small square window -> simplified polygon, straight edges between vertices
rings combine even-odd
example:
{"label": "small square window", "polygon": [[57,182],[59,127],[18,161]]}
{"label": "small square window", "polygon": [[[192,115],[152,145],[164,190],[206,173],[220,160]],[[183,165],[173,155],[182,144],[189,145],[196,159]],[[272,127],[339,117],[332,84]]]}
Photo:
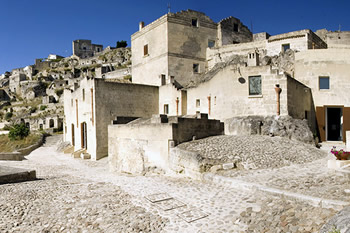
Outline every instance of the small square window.
{"label": "small square window", "polygon": [[193,72],[195,73],[199,73],[199,65],[200,64],[196,63],[194,64],[193,65]]}
{"label": "small square window", "polygon": [[192,26],[194,27],[198,27],[198,19],[194,18],[193,20],[192,18]]}
{"label": "small square window", "polygon": [[319,77],[319,87],[320,91],[322,89],[330,89],[330,86],[329,77]]}
{"label": "small square window", "polygon": [[261,85],[261,76],[250,76],[249,79],[249,95],[260,95],[262,94]]}
{"label": "small square window", "polygon": [[283,44],[282,47],[282,52],[286,52],[289,48],[290,50],[290,44]]}
{"label": "small square window", "polygon": [[169,114],[169,105],[168,104],[164,104],[164,114]]}
{"label": "small square window", "polygon": [[165,85],[166,83],[166,75],[165,74],[161,74],[161,85]]}
{"label": "small square window", "polygon": [[147,44],[145,45],[144,46],[144,56],[148,55],[148,44]]}
{"label": "small square window", "polygon": [[196,99],[196,106],[197,108],[200,107],[200,99]]}
{"label": "small square window", "polygon": [[208,40],[208,46],[209,48],[213,48],[215,45],[215,40]]}

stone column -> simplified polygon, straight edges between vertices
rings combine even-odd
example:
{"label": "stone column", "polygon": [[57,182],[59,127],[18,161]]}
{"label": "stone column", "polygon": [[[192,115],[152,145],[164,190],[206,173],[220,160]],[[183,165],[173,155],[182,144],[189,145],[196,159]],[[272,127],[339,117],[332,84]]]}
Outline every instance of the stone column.
{"label": "stone column", "polygon": [[280,94],[282,91],[282,90],[279,86],[279,84],[276,84],[275,87],[275,89],[277,97],[277,114],[279,117],[280,113]]}

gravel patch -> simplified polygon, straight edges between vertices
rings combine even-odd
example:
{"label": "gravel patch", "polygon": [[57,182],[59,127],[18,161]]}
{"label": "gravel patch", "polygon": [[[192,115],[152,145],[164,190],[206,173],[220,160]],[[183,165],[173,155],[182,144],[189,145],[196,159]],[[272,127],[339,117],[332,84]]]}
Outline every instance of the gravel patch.
{"label": "gravel patch", "polygon": [[294,201],[281,198],[274,198],[268,197],[262,199],[260,207],[254,209],[254,208],[249,207],[244,211],[240,213],[239,221],[248,225],[247,232],[303,232],[305,233],[318,232],[325,223],[326,223],[330,216],[336,214],[336,211],[332,209],[323,209],[319,207],[314,207],[301,202]]}
{"label": "gravel patch", "polygon": [[242,164],[244,168],[248,169],[263,168],[276,168],[286,166],[293,164],[302,164],[317,160],[325,157],[327,153],[311,145],[296,141],[290,140],[285,138],[254,135],[252,136],[218,136],[210,137],[181,144],[177,147],[181,149],[197,152],[203,157],[209,159],[217,160],[221,163],[232,162]]}
{"label": "gravel patch", "polygon": [[1,205],[0,214],[5,221],[0,221],[0,232],[82,232],[83,229],[86,232],[158,232],[167,224],[167,219],[161,217],[148,212],[144,208],[133,205],[130,201],[130,196],[122,191],[119,187],[102,182],[98,183],[92,183],[87,180],[76,179],[69,176],[64,176],[59,178],[49,178],[37,181],[23,183],[4,185],[0,185],[0,207]]}

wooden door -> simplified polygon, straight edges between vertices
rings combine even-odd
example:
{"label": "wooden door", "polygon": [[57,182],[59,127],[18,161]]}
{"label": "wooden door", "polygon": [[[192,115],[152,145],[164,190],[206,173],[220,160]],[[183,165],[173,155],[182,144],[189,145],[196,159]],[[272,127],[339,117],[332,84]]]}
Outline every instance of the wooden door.
{"label": "wooden door", "polygon": [[318,106],[316,108],[316,118],[321,141],[326,141],[325,126],[325,107],[321,106],[322,107]]}
{"label": "wooden door", "polygon": [[350,131],[350,107],[344,107],[343,110],[343,141],[346,142],[346,131]]}
{"label": "wooden door", "polygon": [[74,124],[71,125],[72,131],[72,145],[75,146],[75,139],[74,128]]}

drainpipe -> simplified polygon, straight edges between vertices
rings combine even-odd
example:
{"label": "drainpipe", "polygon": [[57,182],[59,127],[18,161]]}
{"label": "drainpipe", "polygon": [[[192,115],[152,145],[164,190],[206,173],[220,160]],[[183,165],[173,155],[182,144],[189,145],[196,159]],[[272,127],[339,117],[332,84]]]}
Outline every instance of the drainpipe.
{"label": "drainpipe", "polygon": [[210,116],[211,112],[211,96],[206,97],[208,98],[208,113]]}
{"label": "drainpipe", "polygon": [[280,94],[282,91],[282,90],[279,85],[280,84],[276,84],[275,86],[275,90],[277,95],[277,114],[279,117],[280,113]]}
{"label": "drainpipe", "polygon": [[91,117],[92,125],[94,125],[94,111],[93,96],[93,88],[91,88],[91,110],[92,114]]}
{"label": "drainpipe", "polygon": [[178,114],[179,112],[179,99],[177,96],[176,103],[176,115],[180,115]]}

